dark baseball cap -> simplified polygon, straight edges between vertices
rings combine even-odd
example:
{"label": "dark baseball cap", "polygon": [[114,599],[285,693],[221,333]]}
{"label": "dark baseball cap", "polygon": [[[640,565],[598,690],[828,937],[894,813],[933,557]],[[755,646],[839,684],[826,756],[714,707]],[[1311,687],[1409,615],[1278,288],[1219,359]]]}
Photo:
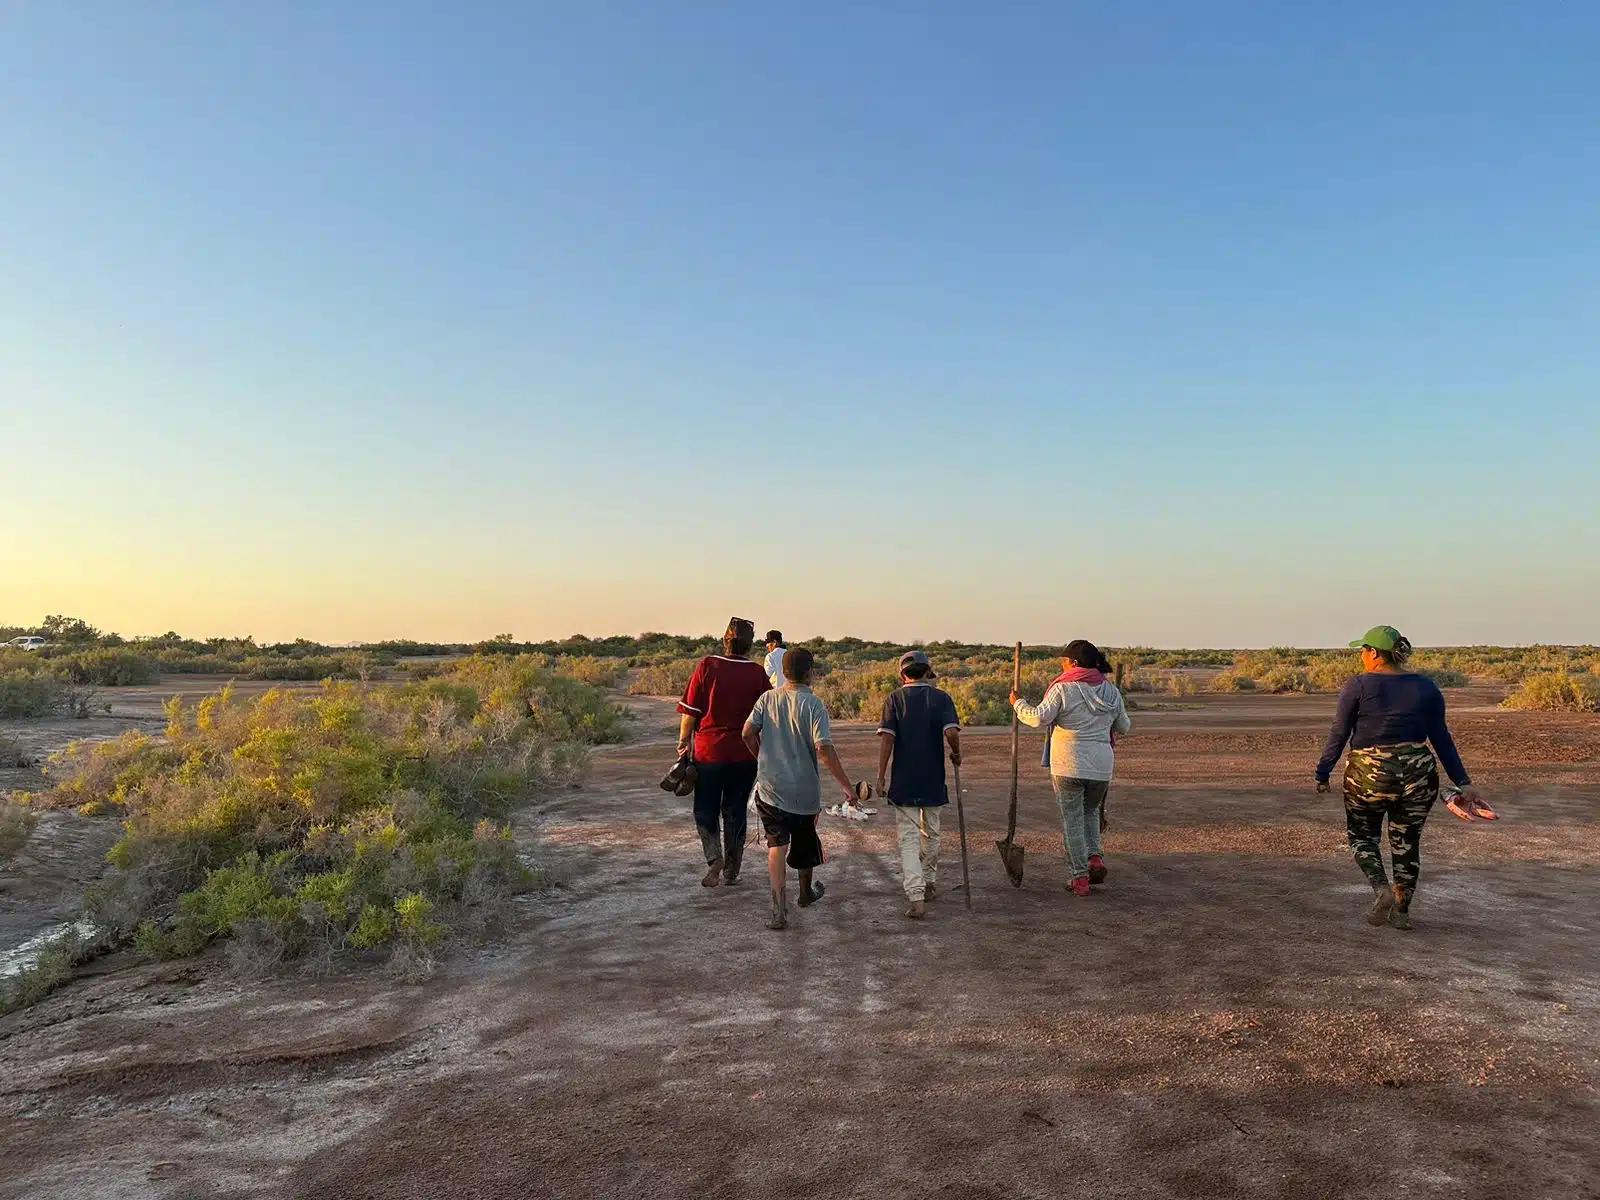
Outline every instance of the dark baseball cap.
{"label": "dark baseball cap", "polygon": [[1394,651],[1402,639],[1402,635],[1395,628],[1385,625],[1371,627],[1360,639],[1348,643],[1351,648],[1368,648],[1388,652]]}
{"label": "dark baseball cap", "polygon": [[899,666],[902,671],[908,666],[921,665],[931,668],[931,662],[925,651],[914,649],[903,654],[899,660]]}

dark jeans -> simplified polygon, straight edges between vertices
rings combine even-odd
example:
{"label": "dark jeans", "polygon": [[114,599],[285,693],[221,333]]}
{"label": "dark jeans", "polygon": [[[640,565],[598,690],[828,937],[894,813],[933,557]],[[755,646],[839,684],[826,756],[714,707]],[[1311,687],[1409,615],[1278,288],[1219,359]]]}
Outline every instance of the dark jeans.
{"label": "dark jeans", "polygon": [[747,836],[747,804],[755,782],[757,765],[754,761],[730,763],[697,763],[698,779],[694,796],[694,815],[708,865],[721,860],[725,869],[738,870]]}

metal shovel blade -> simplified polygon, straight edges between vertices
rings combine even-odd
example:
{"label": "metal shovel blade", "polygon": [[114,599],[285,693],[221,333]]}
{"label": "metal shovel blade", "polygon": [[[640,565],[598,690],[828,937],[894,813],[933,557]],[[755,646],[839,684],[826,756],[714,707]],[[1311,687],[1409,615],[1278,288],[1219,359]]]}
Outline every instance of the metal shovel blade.
{"label": "metal shovel blade", "polygon": [[1020,888],[1023,882],[1025,848],[1006,838],[995,843],[1013,886]]}

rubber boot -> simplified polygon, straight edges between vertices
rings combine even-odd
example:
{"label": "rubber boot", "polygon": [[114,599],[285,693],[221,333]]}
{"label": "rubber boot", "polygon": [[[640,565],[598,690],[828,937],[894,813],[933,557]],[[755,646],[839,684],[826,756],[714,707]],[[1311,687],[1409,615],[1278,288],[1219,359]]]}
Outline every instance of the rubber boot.
{"label": "rubber boot", "polygon": [[1407,931],[1412,927],[1409,915],[1409,905],[1414,895],[1415,887],[1395,884],[1393,888],[1393,906],[1387,914],[1387,922],[1390,927]]}
{"label": "rubber boot", "polygon": [[717,830],[702,826],[697,826],[708,869],[702,880],[702,887],[717,887],[721,881],[723,862],[720,840]]}
{"label": "rubber boot", "polygon": [[815,903],[823,897],[825,890],[823,884],[812,884],[812,874],[810,870],[799,871],[800,892],[798,903],[802,907],[807,907]]}
{"label": "rubber boot", "polygon": [[1367,917],[1367,924],[1374,926],[1382,926],[1386,923],[1395,901],[1394,890],[1387,883],[1379,885],[1373,885],[1374,899]]}
{"label": "rubber boot", "polygon": [[771,930],[783,930],[788,926],[786,890],[771,892],[772,911],[766,926]]}

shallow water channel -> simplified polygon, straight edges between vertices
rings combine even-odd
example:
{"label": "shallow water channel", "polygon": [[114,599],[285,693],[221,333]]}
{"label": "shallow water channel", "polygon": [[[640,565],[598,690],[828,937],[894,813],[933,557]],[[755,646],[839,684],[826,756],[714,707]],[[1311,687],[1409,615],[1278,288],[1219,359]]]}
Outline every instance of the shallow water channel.
{"label": "shallow water channel", "polygon": [[32,936],[14,948],[0,952],[0,980],[14,977],[35,966],[41,956],[60,937],[70,932],[76,932],[81,939],[90,940],[97,936],[99,929],[85,918],[73,921],[61,922],[51,926]]}

